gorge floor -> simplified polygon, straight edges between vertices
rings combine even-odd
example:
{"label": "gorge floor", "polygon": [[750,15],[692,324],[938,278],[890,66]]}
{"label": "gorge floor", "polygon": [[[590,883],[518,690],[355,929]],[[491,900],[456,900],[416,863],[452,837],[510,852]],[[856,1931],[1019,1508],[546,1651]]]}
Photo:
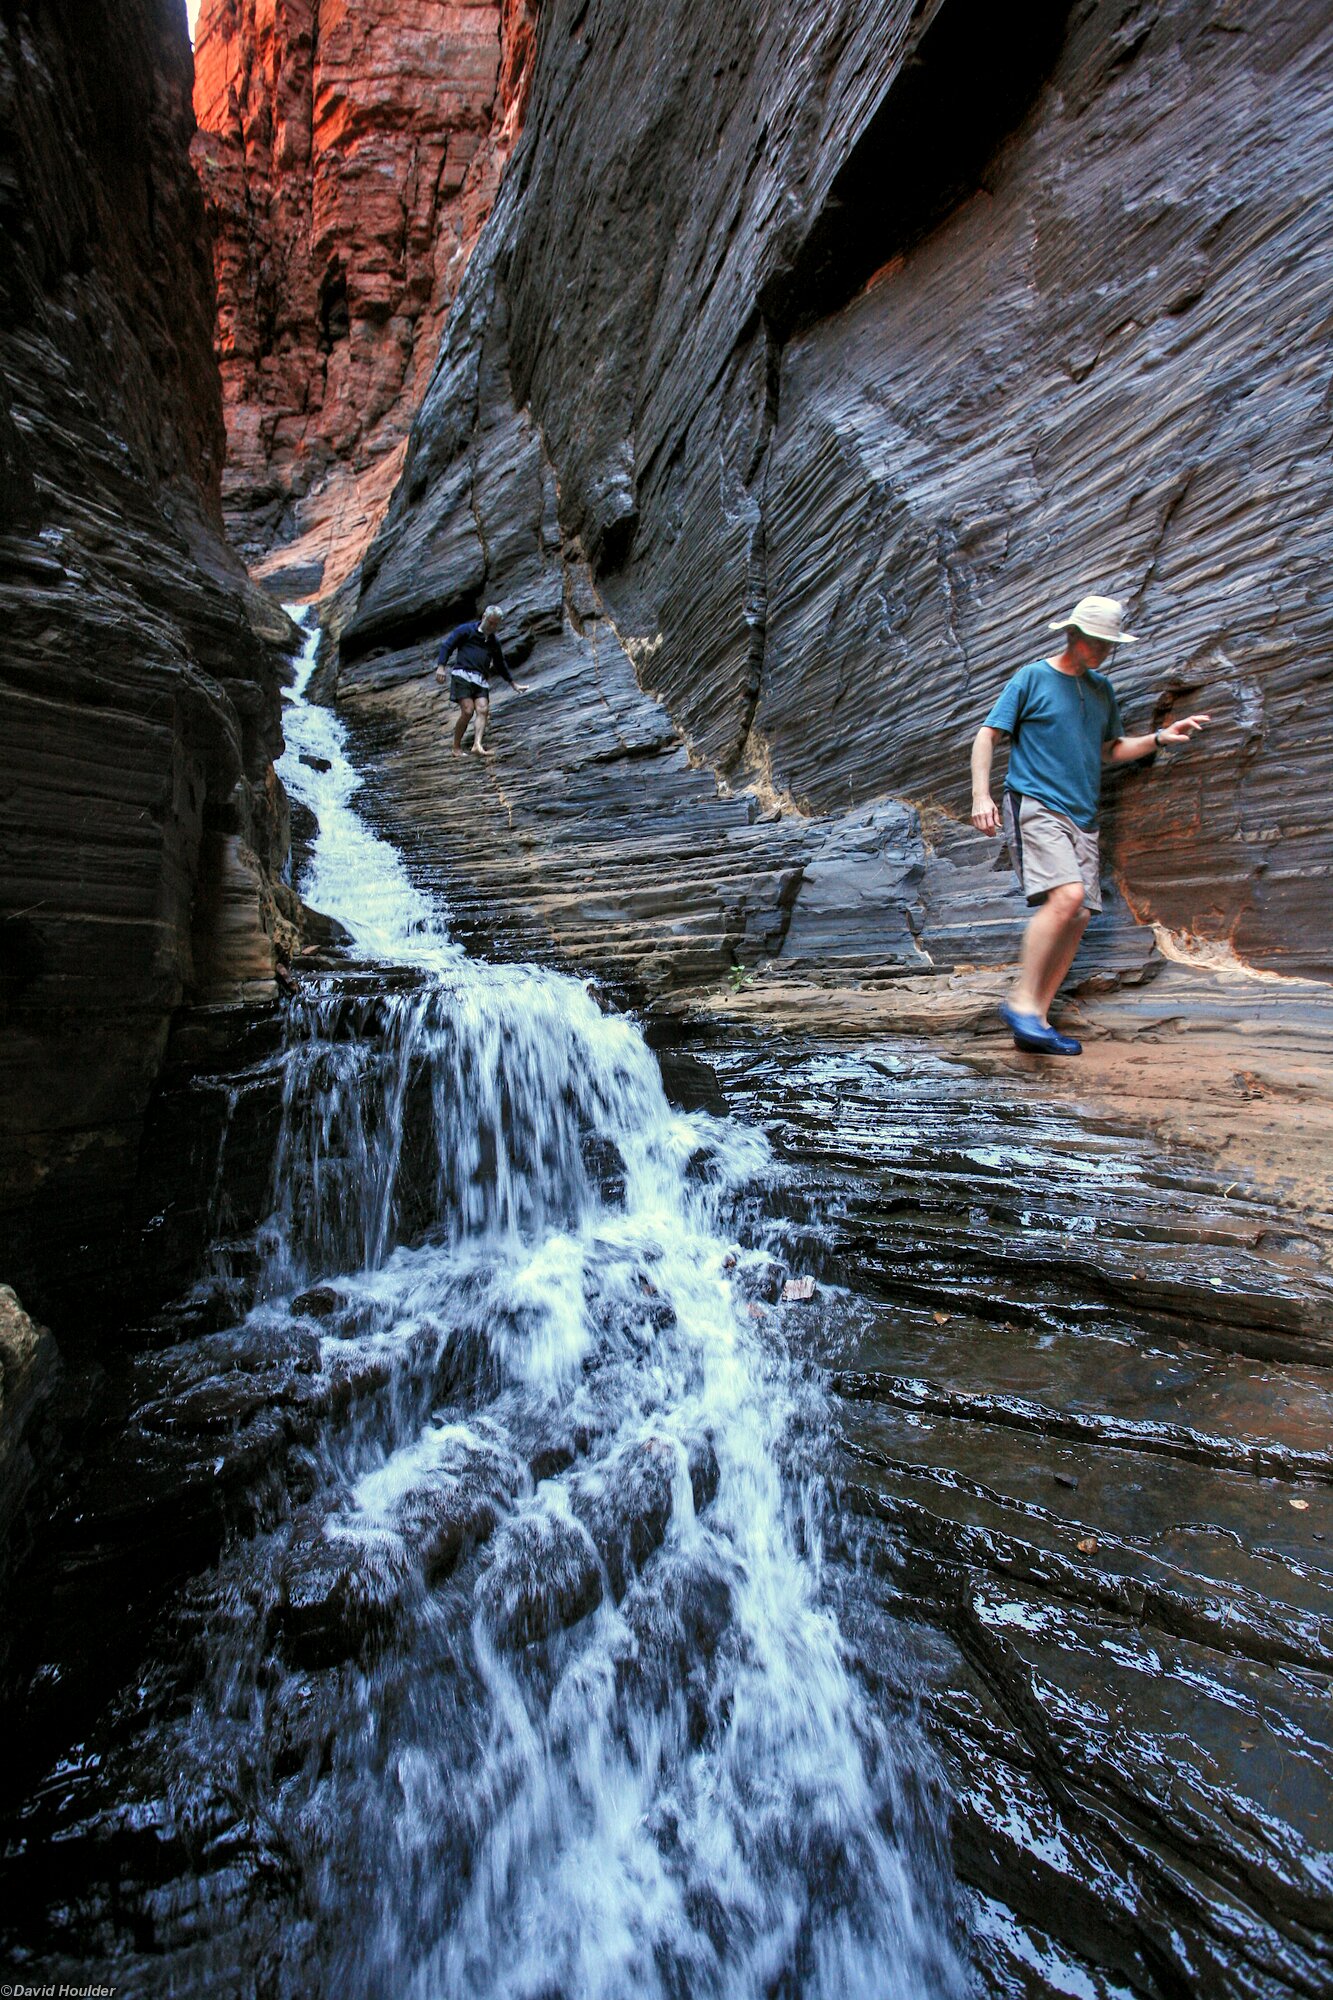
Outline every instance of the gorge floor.
{"label": "gorge floor", "polygon": [[[1317,1236],[1179,1154],[1029,1097],[917,1044],[884,1039],[853,1050],[806,1034],[655,1035],[659,1057],[567,977],[465,959],[357,818],[332,716],[307,711],[329,769],[320,812],[340,875],[306,887],[396,965],[318,978],[277,1036],[182,1086],[213,1151],[216,1253],[188,1308],[87,1382],[85,1427],[29,1593],[29,1764],[7,1830],[12,1946],[25,1970],[105,1976],[128,1992],[951,1994],[966,1980],[993,1994],[1320,1994],[1329,1984],[1329,1289]],[[226,1156],[270,1132],[269,1192],[247,1217]],[[788,1273],[816,1279],[812,1300],[782,1300]]]}

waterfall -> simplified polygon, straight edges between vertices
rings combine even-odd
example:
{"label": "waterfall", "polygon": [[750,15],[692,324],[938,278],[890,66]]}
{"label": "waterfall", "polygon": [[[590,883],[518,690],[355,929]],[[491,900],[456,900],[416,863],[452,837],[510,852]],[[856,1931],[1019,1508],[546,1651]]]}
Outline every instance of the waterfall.
{"label": "waterfall", "polygon": [[696,2000],[696,1996],[925,1999],[963,1991],[937,1795],[915,1740],[887,1728],[852,1671],[824,1581],[821,1399],[783,1337],[782,1317],[752,1304],[772,1259],[738,1239],[739,1205],[778,1173],[762,1137],[729,1121],[671,1109],[653,1056],[632,1021],[603,1013],[580,981],[545,969],[478,963],[450,938],[446,916],[361,818],[342,723],[305,699],[317,634],[308,632],[279,774],[320,828],[300,892],[351,932],[359,974],[317,981],[291,1008],[271,1214],[260,1231],[251,1334],[318,1336],[320,1367],[346,1389],[341,1416],[309,1455],[305,1495],[289,1518],[229,1552],[202,1594],[206,1675],[167,1747],[181,1797],[238,1801],[288,1900],[275,1990],[422,2000]]}

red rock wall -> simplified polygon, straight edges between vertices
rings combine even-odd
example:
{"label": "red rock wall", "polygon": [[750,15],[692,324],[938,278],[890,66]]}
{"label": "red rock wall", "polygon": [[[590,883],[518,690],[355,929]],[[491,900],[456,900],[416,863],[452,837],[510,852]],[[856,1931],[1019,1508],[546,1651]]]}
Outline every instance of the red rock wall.
{"label": "red rock wall", "polygon": [[192,154],[213,216],[219,350],[227,428],[226,507],[234,540],[254,565],[278,548],[275,567],[293,585],[336,586],[364,549],[397,477],[408,427],[424,393],[444,320],[522,121],[534,34],[535,0],[204,0],[197,26],[194,97],[199,129]]}

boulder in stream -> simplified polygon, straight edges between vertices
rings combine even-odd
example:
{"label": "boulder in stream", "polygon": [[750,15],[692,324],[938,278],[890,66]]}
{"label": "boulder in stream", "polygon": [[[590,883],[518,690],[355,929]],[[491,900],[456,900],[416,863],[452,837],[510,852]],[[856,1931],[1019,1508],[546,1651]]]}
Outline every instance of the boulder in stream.
{"label": "boulder in stream", "polygon": [[678,1463],[676,1446],[670,1439],[653,1436],[631,1445],[606,1466],[588,1474],[572,1496],[572,1504],[603,1561],[614,1597],[621,1598],[632,1575],[664,1541],[673,1510],[673,1495]]}
{"label": "boulder in stream", "polygon": [[409,1565],[400,1543],[389,1535],[330,1533],[325,1518],[309,1514],[299,1517],[279,1572],[279,1598],[272,1617],[285,1655],[296,1665],[319,1668],[362,1653],[388,1637],[401,1618]]}
{"label": "boulder in stream", "polygon": [[585,1528],[558,1515],[535,1511],[510,1524],[477,1589],[483,1619],[499,1645],[509,1648],[531,1644],[576,1623],[599,1605],[604,1589],[597,1552]]}
{"label": "boulder in stream", "polygon": [[429,1471],[404,1495],[395,1512],[398,1529],[422,1563],[428,1583],[436,1584],[448,1577],[471,1550],[489,1538],[525,1483],[526,1468],[498,1451],[485,1447],[460,1450],[453,1460]]}

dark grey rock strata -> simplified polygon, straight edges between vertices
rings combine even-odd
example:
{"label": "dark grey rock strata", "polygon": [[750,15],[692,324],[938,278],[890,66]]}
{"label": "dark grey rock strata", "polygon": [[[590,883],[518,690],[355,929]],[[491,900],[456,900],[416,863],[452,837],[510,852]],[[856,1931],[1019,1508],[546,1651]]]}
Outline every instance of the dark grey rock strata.
{"label": "dark grey rock strata", "polygon": [[888,1713],[921,1714],[951,1777],[955,1855],[964,1878],[1083,1962],[1081,1991],[1108,1975],[1142,1994],[1312,1995],[1330,1982],[1333,1631],[1328,1236],[1290,1225],[1188,1157],[1147,1149],[898,1042],[852,1051],[770,1036],[750,1054],[731,1046],[714,1056],[734,1107],[767,1127],[799,1181],[786,1255],[831,1283],[811,1305],[768,1305],[772,1331],[826,1367],[837,1410],[841,1552],[859,1565],[840,1607],[850,1646]]}
{"label": "dark grey rock strata", "polygon": [[[772,1036],[691,1046],[738,1112],[769,1131],[780,1165],[740,1200],[730,1282],[766,1344],[800,1353],[816,1379],[799,1448],[830,1478],[833,1506],[810,1517],[822,1587],[888,1731],[928,1729],[948,1778],[953,1835],[986,1993],[1312,1996],[1329,1985],[1333,1662],[1328,1241],[1201,1166],[900,1042],[847,1046]],[[395,1770],[401,1720],[427,1695],[467,1746],[474,1639],[499,1646],[505,1673],[556,1669],[584,1619],[602,1620],[618,1687],[673,1706],[703,1746],[736,1645],[736,1573],[723,1541],[706,1561],[681,1560],[686,1481],[706,1531],[719,1472],[712,1442],[589,1431],[607,1387],[580,1409],[515,1405],[513,1383],[472,1362],[468,1327],[421,1324],[388,1356],[353,1341],[357,1300],[340,1285],[239,1328],[115,1360],[85,1387],[86,1418],[45,1540],[15,1781],[25,1803],[6,1830],[4,1910],[15,1940],[63,1967],[116,1965],[148,1991],[203,1990],[218,1967],[259,1963],[277,1936],[290,1969],[304,1916],[290,1861],[312,1822],[335,1854],[348,1783],[377,1737]],[[348,1514],[340,1454],[358,1437],[379,1463],[387,1424],[436,1443],[388,1517]],[[222,1756],[204,1758],[181,1730],[210,1672],[227,1683],[244,1657],[260,1663],[253,1709],[230,1717]],[[348,1689],[376,1674],[375,1730],[348,1732]],[[445,1820],[430,1864],[466,1862],[466,1833]],[[819,1279],[810,1301],[785,1302],[782,1281],[797,1272]],[[569,1507],[543,1508],[532,1482],[561,1487]],[[619,1285],[599,1302],[612,1320],[627,1303]],[[763,1248],[744,1248],[759,1201]],[[294,1969],[291,1991],[324,1990]]]}
{"label": "dark grey rock strata", "polygon": [[[1147,642],[1117,664],[1130,727],[1202,706],[1216,713],[1209,738],[1113,784],[1108,846],[1122,913],[1230,941],[1246,958],[1314,973],[1330,970],[1319,888],[1328,866],[1324,753],[1308,726],[1330,633],[1317,575],[1327,506],[1317,282],[1329,256],[1316,219],[1328,168],[1330,23],[1322,5],[1258,17],[1194,0],[1031,9],[1021,37],[979,4],[840,0],[812,14],[756,4],[705,16],[557,0],[544,13],[526,134],[457,301],[397,490],[342,637],[341,692],[408,725],[410,748],[382,781],[433,851],[452,861],[468,826],[472,871],[596,961],[645,963],[648,986],[791,949],[849,977],[1010,958],[1022,910],[965,830],[967,742],[1006,674],[1049,644],[1046,621],[1088,587],[1117,591]],[[497,796],[463,801],[409,682],[448,623],[494,596],[505,602],[543,699],[497,726]],[[823,875],[847,812],[884,814],[885,846],[831,904]],[[902,797],[926,811],[939,866],[924,866],[916,814],[888,810]],[[736,828],[741,787],[762,823]]]}
{"label": "dark grey rock strata", "polygon": [[[465,423],[482,396],[495,436],[482,451],[507,473],[432,490],[405,522],[403,548],[369,573],[350,619],[341,604],[338,696],[363,725],[357,747],[372,779],[362,802],[444,894],[457,920],[491,940],[498,930],[528,950],[556,950],[645,994],[712,983],[757,965],[804,979],[876,981],[1015,953],[1026,910],[1001,851],[952,819],[891,800],[846,815],[808,816],[764,783],[732,789],[681,731],[664,704],[639,685],[645,649],[624,639],[585,558],[560,532],[551,472],[528,417],[513,415],[510,365],[501,327],[488,326],[482,365],[452,378],[449,346],[428,405],[442,421]],[[507,637],[526,695],[494,686],[490,761],[450,755],[454,711],[431,674],[435,642],[417,636],[421,578],[440,570],[460,578],[459,611],[492,593],[482,552],[506,551]],[[1112,897],[1110,914],[1092,929],[1074,980],[1141,972],[1153,946]],[[465,317],[479,290],[496,303],[494,278],[474,269],[451,323],[465,343]]]}
{"label": "dark grey rock strata", "polygon": [[142,1119],[174,1007],[183,996],[269,987],[284,921],[273,888],[287,842],[286,804],[271,767],[280,739],[278,683],[290,622],[252,587],[223,540],[218,496],[223,436],[212,340],[212,297],[200,200],[189,165],[191,65],[183,14],[149,0],[77,13],[15,5],[0,24],[0,364],[5,508],[0,524],[0,814],[4,851],[0,904],[0,1190],[7,1272],[48,1316],[73,1284],[86,1320],[93,1285],[111,1277],[123,1244],[124,1201],[133,1183]]}

